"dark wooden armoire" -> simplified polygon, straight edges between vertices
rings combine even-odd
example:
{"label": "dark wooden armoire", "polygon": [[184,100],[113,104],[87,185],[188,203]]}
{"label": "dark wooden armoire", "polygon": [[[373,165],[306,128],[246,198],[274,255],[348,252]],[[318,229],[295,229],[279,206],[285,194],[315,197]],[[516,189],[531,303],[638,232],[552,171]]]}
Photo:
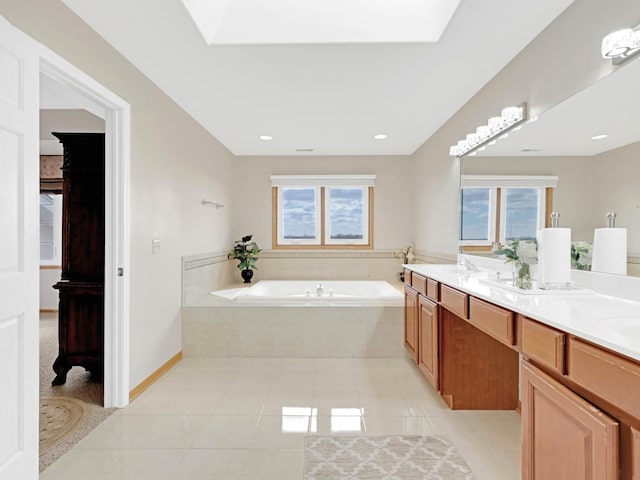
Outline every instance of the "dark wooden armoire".
{"label": "dark wooden armoire", "polygon": [[58,385],[64,384],[69,370],[74,366],[81,366],[91,372],[93,379],[102,380],[104,357],[104,286],[105,240],[105,138],[103,133],[52,133],[62,142],[64,151],[62,171],[63,175],[62,258],[61,280],[53,287],[59,291],[59,354],[53,365],[56,376],[52,383]]}

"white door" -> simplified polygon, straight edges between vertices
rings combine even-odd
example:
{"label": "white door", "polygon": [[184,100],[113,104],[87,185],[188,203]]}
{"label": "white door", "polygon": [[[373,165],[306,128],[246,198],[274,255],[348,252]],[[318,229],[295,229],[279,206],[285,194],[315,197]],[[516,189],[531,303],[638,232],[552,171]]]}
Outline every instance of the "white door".
{"label": "white door", "polygon": [[39,61],[34,49],[34,41],[13,27],[0,16],[0,480],[34,480],[38,478],[38,337],[38,299],[39,239],[38,226],[39,158],[38,145]]}

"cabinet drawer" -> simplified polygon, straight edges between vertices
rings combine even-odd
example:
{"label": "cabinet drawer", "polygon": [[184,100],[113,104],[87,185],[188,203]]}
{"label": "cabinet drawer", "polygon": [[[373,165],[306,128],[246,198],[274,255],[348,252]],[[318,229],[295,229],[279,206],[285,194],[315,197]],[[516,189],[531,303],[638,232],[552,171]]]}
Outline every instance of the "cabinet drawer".
{"label": "cabinet drawer", "polygon": [[470,311],[469,322],[478,328],[506,345],[511,346],[515,344],[515,339],[514,316],[513,312],[486,302],[477,298],[471,297],[469,311]]}
{"label": "cabinet drawer", "polygon": [[466,294],[450,287],[446,285],[441,285],[440,294],[440,301],[442,306],[463,319],[467,319],[469,311],[469,296]]}
{"label": "cabinet drawer", "polygon": [[523,317],[522,324],[522,353],[535,361],[548,367],[563,375],[566,373],[565,366],[565,350],[566,334],[544,325]]}
{"label": "cabinet drawer", "polygon": [[427,279],[427,288],[426,295],[432,300],[436,302],[439,302],[440,298],[439,297],[439,283],[436,281],[431,279]]}
{"label": "cabinet drawer", "polygon": [[411,286],[421,294],[423,295],[427,295],[427,278],[424,276],[413,272],[411,282]]}
{"label": "cabinet drawer", "polygon": [[568,361],[569,378],[579,384],[593,392],[597,395],[636,417],[640,419],[640,364],[570,336],[569,343],[569,356]]}

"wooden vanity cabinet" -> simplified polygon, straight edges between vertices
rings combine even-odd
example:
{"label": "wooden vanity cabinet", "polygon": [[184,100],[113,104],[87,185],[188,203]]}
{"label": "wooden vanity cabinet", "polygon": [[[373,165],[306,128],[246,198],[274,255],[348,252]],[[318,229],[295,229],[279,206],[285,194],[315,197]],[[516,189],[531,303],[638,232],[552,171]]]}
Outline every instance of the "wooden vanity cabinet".
{"label": "wooden vanity cabinet", "polygon": [[408,285],[405,285],[404,290],[405,303],[404,308],[404,341],[405,347],[415,362],[418,363],[418,292]]}
{"label": "wooden vanity cabinet", "polygon": [[527,362],[523,362],[521,371],[522,393],[522,480],[548,480],[552,479],[575,480],[618,480],[619,467],[619,425],[617,421],[601,411],[547,374]]}
{"label": "wooden vanity cabinet", "polygon": [[439,366],[439,322],[438,305],[424,296],[419,295],[418,328],[418,366],[429,382],[433,385],[436,390],[439,390],[439,376],[438,372]]}

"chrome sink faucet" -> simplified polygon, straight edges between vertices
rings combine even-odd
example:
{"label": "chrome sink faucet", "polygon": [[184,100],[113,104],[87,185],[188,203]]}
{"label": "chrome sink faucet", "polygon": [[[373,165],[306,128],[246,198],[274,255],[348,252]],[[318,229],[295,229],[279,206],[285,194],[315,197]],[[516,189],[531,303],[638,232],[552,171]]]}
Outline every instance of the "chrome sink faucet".
{"label": "chrome sink faucet", "polygon": [[317,286],[316,292],[317,296],[322,296],[323,294],[323,286],[320,282]]}
{"label": "chrome sink faucet", "polygon": [[467,258],[463,257],[461,262],[459,263],[463,266],[468,270],[471,271],[475,272],[479,272],[479,270],[477,266]]}

